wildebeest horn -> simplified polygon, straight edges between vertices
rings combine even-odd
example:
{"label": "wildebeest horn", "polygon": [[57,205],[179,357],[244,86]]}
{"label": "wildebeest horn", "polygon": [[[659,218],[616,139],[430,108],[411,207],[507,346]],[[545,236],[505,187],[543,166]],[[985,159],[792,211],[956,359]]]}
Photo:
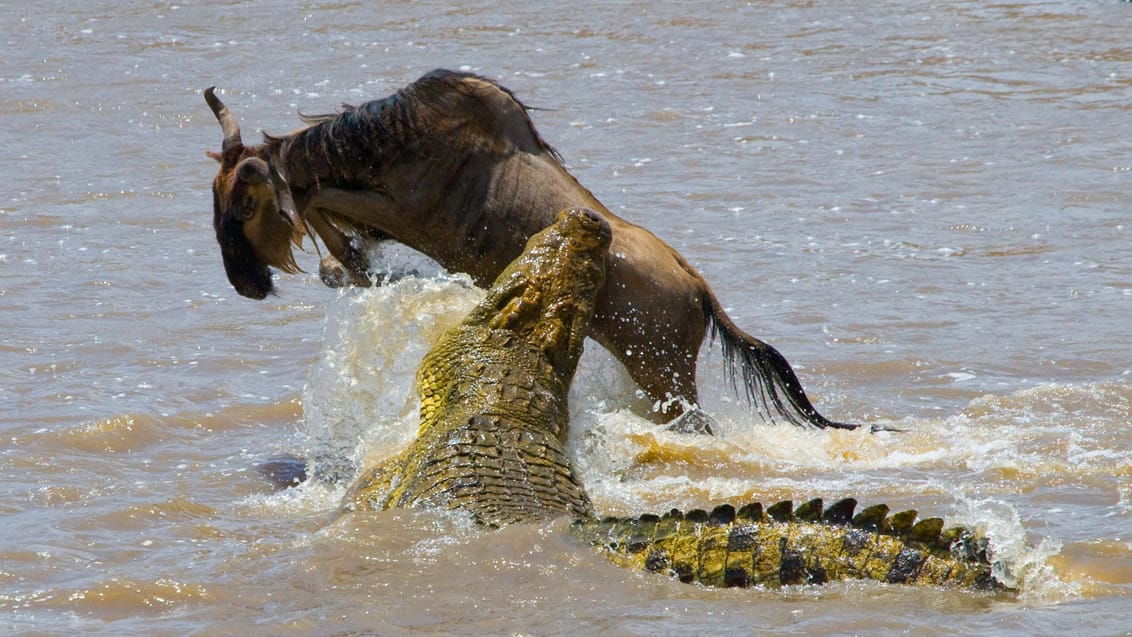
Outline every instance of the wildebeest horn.
{"label": "wildebeest horn", "polygon": [[215,86],[207,88],[204,92],[205,99],[222,127],[224,138],[221,150],[225,152],[232,148],[242,146],[242,140],[239,125],[235,117],[215,94]]}

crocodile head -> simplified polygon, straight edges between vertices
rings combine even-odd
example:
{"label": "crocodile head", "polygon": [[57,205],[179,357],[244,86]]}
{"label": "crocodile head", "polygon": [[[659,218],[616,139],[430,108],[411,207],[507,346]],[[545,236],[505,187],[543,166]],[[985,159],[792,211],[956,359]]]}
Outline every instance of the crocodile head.
{"label": "crocodile head", "polygon": [[597,294],[604,282],[606,263],[605,255],[611,240],[611,230],[607,221],[597,212],[584,208],[572,208],[560,212],[555,222],[529,239],[522,255],[511,263],[497,278],[484,301],[474,310],[465,323],[512,331],[541,350],[565,382],[569,382],[581,353],[584,339],[587,334]]}

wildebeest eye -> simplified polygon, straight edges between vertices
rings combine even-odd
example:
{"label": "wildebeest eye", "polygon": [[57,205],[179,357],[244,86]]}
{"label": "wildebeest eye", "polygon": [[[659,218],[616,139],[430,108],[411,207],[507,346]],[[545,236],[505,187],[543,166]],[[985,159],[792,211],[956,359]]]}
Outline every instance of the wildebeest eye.
{"label": "wildebeest eye", "polygon": [[269,171],[268,164],[263,160],[257,157],[249,157],[240,162],[236,169],[236,173],[237,179],[245,183],[254,184],[263,183],[267,181],[269,176]]}

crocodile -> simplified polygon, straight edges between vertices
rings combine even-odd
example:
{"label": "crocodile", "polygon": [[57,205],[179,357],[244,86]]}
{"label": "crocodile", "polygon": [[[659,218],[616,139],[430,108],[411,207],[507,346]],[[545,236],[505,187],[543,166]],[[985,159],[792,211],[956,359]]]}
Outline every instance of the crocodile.
{"label": "crocodile", "polygon": [[419,434],[406,450],[360,478],[346,497],[349,508],[376,508],[437,504],[469,511],[477,522],[491,527],[569,515],[579,518],[592,517],[593,508],[564,451],[568,428],[567,394],[582,350],[597,293],[605,278],[605,253],[612,237],[608,222],[598,213],[581,207],[561,212],[554,223],[530,238],[522,254],[501,273],[484,298],[459,325],[442,335],[420,363],[416,381],[421,404]]}
{"label": "crocodile", "polygon": [[573,537],[620,565],[641,571],[667,573],[683,581],[723,587],[772,587],[852,579],[983,590],[1004,588],[995,578],[986,541],[964,527],[945,528],[942,518],[917,520],[915,510],[892,514],[883,503],[855,512],[856,501],[848,497],[827,507],[818,498],[795,507],[788,500],[763,508],[759,503],[654,515],[599,518],[565,451],[568,424],[567,393],[580,356],[598,291],[602,288],[611,228],[600,214],[582,207],[561,211],[555,222],[529,240],[523,253],[509,265],[463,322],[440,337],[420,364],[416,381],[421,404],[419,433],[404,451],[360,474],[343,499],[342,511],[382,510],[397,507],[438,507],[464,511],[480,526],[495,527],[571,516]]}

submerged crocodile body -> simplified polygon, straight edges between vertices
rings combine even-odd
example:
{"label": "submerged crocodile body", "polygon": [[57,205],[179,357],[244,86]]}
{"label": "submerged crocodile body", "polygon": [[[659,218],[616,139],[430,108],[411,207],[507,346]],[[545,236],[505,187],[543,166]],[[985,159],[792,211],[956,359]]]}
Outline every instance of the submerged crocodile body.
{"label": "submerged crocodile body", "polygon": [[362,474],[347,493],[343,507],[351,511],[434,505],[466,511],[481,525],[496,526],[572,516],[572,533],[619,564],[641,570],[675,574],[680,580],[716,586],[774,586],[851,579],[982,589],[997,587],[984,543],[961,526],[945,530],[939,517],[916,522],[914,510],[891,515],[883,504],[854,513],[856,502],[849,498],[824,509],[820,499],[795,507],[787,501],[763,509],[759,504],[680,513],[599,520],[564,451],[568,423],[567,396],[597,295],[603,284],[610,228],[598,213],[579,208],[561,212],[555,223],[530,239],[523,254],[499,276],[485,298],[460,325],[447,332],[427,354],[416,375],[422,407],[419,435],[404,452]]}

